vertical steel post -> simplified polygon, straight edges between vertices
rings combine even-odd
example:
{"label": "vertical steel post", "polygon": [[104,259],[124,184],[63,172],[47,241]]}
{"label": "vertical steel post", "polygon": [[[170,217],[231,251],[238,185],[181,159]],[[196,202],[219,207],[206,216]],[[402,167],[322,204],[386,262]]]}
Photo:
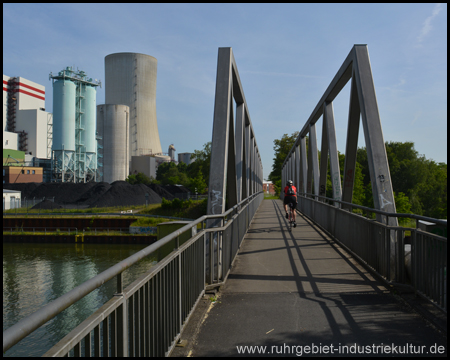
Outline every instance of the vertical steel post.
{"label": "vertical steel post", "polygon": [[[332,186],[333,195],[333,199],[337,200],[341,200],[342,194],[341,181],[339,161],[336,136],[335,127],[334,115],[332,102],[326,102],[324,105],[324,119],[327,121],[324,121],[324,127],[323,131],[326,130],[327,136],[329,153],[330,165],[330,171]],[[336,203],[336,208],[340,204]]]}
{"label": "vertical steel post", "polygon": [[[371,181],[374,204],[374,208],[392,213],[396,212],[395,202],[386,150],[378,108],[367,46],[355,46],[354,73],[360,107],[367,152],[367,156]],[[395,236],[390,236],[390,241],[391,271],[395,266]],[[390,217],[386,225],[398,226],[398,221],[396,217]],[[383,219],[377,215],[378,221],[383,222]]]}
{"label": "vertical steel post", "polygon": [[301,192],[306,194],[307,190],[308,178],[307,179],[308,173],[307,151],[306,146],[306,138],[301,136],[300,141],[300,153],[301,159],[300,164]]}
{"label": "vertical steel post", "polygon": [[[327,119],[324,112],[323,117],[322,133],[321,150],[320,166],[319,193],[320,196],[326,196],[327,177],[328,167],[328,154],[329,150],[328,145],[328,136],[327,127],[326,122],[327,124]],[[320,198],[319,198],[319,201],[326,201]]]}
{"label": "vertical steel post", "polygon": [[237,198],[238,204],[243,198],[247,197],[243,193],[243,189],[245,186],[246,175],[245,160],[245,151],[244,147],[245,143],[245,108],[244,104],[238,104],[236,111],[236,132],[235,136],[236,152],[236,165],[237,187]]}
{"label": "vertical steel post", "polygon": [[232,73],[231,66],[232,58],[231,48],[219,48],[218,58],[214,115],[213,129],[211,149],[210,174],[209,184],[208,209],[207,214],[219,214],[225,212],[225,198],[226,184],[225,180],[229,157],[228,154],[229,148],[230,126],[232,130],[232,94]]}
{"label": "vertical steel post", "polygon": [[251,195],[251,130],[250,126],[245,125],[245,148],[246,166],[245,170],[246,174],[246,192],[245,197],[247,197]]}
{"label": "vertical steel post", "polygon": [[[354,73],[360,107],[366,145],[369,168],[370,173],[374,204],[374,208],[388,212],[395,213],[396,211],[390,174],[388,162],[378,109],[373,79],[371,69],[367,46],[355,46]],[[391,217],[388,225],[398,226],[398,222],[396,217]]]}
{"label": "vertical steel post", "polygon": [[296,146],[295,149],[295,164],[294,183],[297,189],[297,195],[301,192],[300,179],[300,168],[301,164],[300,153],[300,146]]}
{"label": "vertical steel post", "polygon": [[344,177],[344,183],[342,196],[342,200],[345,202],[352,203],[354,181],[355,177],[356,161],[357,150],[360,120],[360,108],[356,83],[354,72],[352,74],[350,96],[349,113],[348,118],[346,147],[345,154]]}
{"label": "vertical steel post", "polygon": [[311,149],[310,153],[311,155],[312,171],[314,186],[314,195],[319,195],[319,172],[318,153],[317,140],[315,124],[310,124],[310,132],[309,130],[310,135],[309,148]]}

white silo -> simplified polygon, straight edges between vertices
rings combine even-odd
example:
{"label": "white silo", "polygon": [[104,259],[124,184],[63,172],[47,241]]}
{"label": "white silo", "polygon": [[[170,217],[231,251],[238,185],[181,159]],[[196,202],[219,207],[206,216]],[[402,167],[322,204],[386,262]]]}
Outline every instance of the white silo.
{"label": "white silo", "polygon": [[116,53],[105,56],[105,104],[123,104],[129,106],[130,112],[130,138],[129,142],[130,150],[129,156],[137,156],[149,154],[161,154],[162,152],[157,124],[156,109],[156,88],[157,66],[157,59],[149,55],[134,53]]}
{"label": "white silo", "polygon": [[97,106],[97,127],[99,148],[102,148],[102,156],[101,161],[99,158],[98,167],[101,181],[111,183],[118,180],[124,180],[128,177],[129,171],[129,107],[125,105],[106,104]]}

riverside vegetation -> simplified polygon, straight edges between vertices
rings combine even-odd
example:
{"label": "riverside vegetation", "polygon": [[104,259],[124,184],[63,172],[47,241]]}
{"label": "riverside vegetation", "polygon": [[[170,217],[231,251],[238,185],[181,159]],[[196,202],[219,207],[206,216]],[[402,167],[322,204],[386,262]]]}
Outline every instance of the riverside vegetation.
{"label": "riverside vegetation", "polygon": [[[121,213],[121,211],[131,210],[135,213],[151,215],[148,217],[138,217],[130,226],[155,226],[162,222],[175,221],[170,217],[174,217],[194,220],[206,214],[207,204],[207,199],[199,200],[181,200],[176,198],[172,200],[163,199],[161,204],[151,204],[147,206],[138,206],[95,208],[77,210],[75,209],[57,209],[58,213],[62,213],[66,215],[77,214],[76,216],[90,216],[92,223],[94,218],[100,217],[101,213]],[[52,215],[52,210],[28,210],[28,214],[24,217],[33,217],[37,215],[39,211],[40,216],[46,216],[55,218],[59,218],[63,215]],[[53,235],[74,235],[76,231],[67,232],[58,230],[44,233],[47,235],[55,234]],[[24,232],[22,228],[18,228],[13,231],[25,234],[40,234],[37,232]],[[93,234],[94,230],[90,229],[86,229],[85,234]],[[109,230],[109,234],[122,234],[118,231],[113,231]],[[119,215],[122,217],[135,218],[132,214],[128,215]],[[10,213],[14,213],[14,209],[6,211],[6,216]],[[5,232],[10,234],[10,231]],[[97,235],[100,232],[96,231]],[[113,215],[108,216],[113,217]]]}
{"label": "riverside vegetation", "polygon": [[[385,142],[386,150],[392,182],[397,213],[410,213],[440,219],[447,219],[447,164],[427,159],[415,150],[413,142]],[[373,208],[373,198],[366,148],[358,148],[353,195],[353,204]],[[281,139],[274,139],[274,147],[275,155],[271,172],[269,178],[273,183],[278,194],[282,188],[281,179],[281,168],[285,158],[297,139],[299,132],[295,132],[290,135],[284,134]],[[332,197],[332,185],[328,166],[326,197]],[[342,180],[345,161],[345,155],[338,152],[340,171]],[[404,226],[410,223],[410,219],[399,218],[399,223]],[[308,147],[308,136],[306,142]]]}

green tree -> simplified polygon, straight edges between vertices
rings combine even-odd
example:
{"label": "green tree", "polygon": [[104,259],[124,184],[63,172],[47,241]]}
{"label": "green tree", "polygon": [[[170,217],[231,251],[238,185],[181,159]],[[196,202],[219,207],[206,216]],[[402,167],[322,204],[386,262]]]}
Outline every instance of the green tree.
{"label": "green tree", "polygon": [[182,162],[177,165],[173,162],[163,163],[158,166],[156,180],[154,180],[163,185],[172,185],[179,184],[189,188],[193,192],[195,192],[195,187],[199,193],[205,193],[209,179],[209,172],[211,152],[211,141],[203,145],[203,150],[195,150],[192,158],[196,158],[194,162],[188,165]]}
{"label": "green tree", "polygon": [[[352,203],[358,205],[365,205],[366,201],[366,191],[364,183],[363,167],[356,161],[355,172],[355,176],[354,180],[353,189]],[[338,152],[339,166],[340,170],[341,184],[341,189],[343,190],[344,173],[345,161],[345,155]],[[326,196],[329,198],[333,198],[331,178],[330,169],[331,171],[330,162],[329,160],[328,166],[327,181],[327,185]]]}
{"label": "green tree", "polygon": [[142,184],[150,185],[151,183],[151,179],[149,177],[142,173],[138,173],[136,176],[137,183]]}
{"label": "green tree", "polygon": [[282,166],[289,152],[293,146],[300,132],[296,131],[289,136],[288,134],[284,134],[281,139],[274,139],[274,154],[275,156],[273,160],[272,171],[269,175],[268,179],[275,185],[281,178]]}
{"label": "green tree", "polygon": [[201,194],[205,193],[207,186],[202,173],[199,168],[199,170],[196,177],[191,181],[191,190],[194,194],[196,189],[199,194]]}
{"label": "green tree", "polygon": [[[443,219],[447,219],[447,164],[443,163],[438,164],[431,160],[427,160],[424,155],[419,155],[415,149],[413,142],[386,142],[386,151],[388,159],[393,190],[397,195],[403,193],[402,200],[404,202],[404,197],[408,199],[410,206],[410,213]],[[362,170],[364,177],[365,199],[365,206],[373,207],[373,200],[371,192],[369,167],[365,148],[359,148],[357,154],[357,160],[362,166]],[[398,208],[396,212],[400,212]]]}
{"label": "green tree", "polygon": [[276,196],[279,196],[281,192],[282,189],[281,178],[277,180],[272,184],[274,185],[274,189]]}
{"label": "green tree", "polygon": [[173,185],[177,184],[189,187],[191,180],[186,173],[186,168],[185,164],[181,163],[177,165],[173,162],[168,163],[163,163],[158,166],[157,175],[157,180],[163,185]]}
{"label": "green tree", "polygon": [[178,175],[178,171],[177,166],[174,162],[164,162],[159,165],[157,169],[156,180],[160,181],[162,185],[166,185],[167,183],[167,179],[170,177],[175,177]]}
{"label": "green tree", "polygon": [[424,157],[420,157],[418,153],[414,148],[414,143],[410,142],[400,143],[402,142],[386,142],[386,151],[388,159],[393,189],[397,192],[402,192],[407,196],[411,190],[417,188],[418,184],[425,182],[427,176],[426,165],[426,161]]}
{"label": "green tree", "polygon": [[139,173],[135,174],[130,174],[125,181],[133,185],[136,184],[143,184],[150,185],[152,182],[152,178],[150,178],[144,174],[142,173]]}
{"label": "green tree", "polygon": [[[398,193],[394,192],[394,195],[396,210],[397,213],[411,213],[411,204],[408,197],[403,193],[402,192],[398,192]],[[409,219],[407,218],[398,218],[398,220],[399,224],[403,224],[408,223]]]}
{"label": "green tree", "polygon": [[136,175],[135,174],[131,174],[126,178],[125,182],[126,181],[132,185],[133,185],[137,183]]}
{"label": "green tree", "polygon": [[438,164],[431,160],[426,161],[426,180],[417,185],[416,189],[419,200],[423,210],[423,215],[435,218],[443,219],[447,219],[447,164],[443,163]]}
{"label": "green tree", "polygon": [[204,144],[204,145],[202,150],[194,150],[192,158],[196,160],[187,166],[187,173],[189,177],[193,179],[197,177],[200,170],[204,180],[206,184],[209,184],[210,161],[211,159],[211,142]]}

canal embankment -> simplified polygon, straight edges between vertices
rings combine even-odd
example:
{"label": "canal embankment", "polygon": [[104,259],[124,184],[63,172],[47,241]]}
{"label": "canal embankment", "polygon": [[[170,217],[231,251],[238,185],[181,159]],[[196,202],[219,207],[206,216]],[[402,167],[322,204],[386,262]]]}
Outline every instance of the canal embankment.
{"label": "canal embankment", "polygon": [[130,228],[136,229],[130,225],[135,223],[138,218],[132,217],[102,217],[98,216],[82,217],[3,217],[3,243],[84,243],[107,244],[151,244],[157,241],[157,236],[156,231],[150,231],[151,227],[146,227],[142,233],[130,233]]}

